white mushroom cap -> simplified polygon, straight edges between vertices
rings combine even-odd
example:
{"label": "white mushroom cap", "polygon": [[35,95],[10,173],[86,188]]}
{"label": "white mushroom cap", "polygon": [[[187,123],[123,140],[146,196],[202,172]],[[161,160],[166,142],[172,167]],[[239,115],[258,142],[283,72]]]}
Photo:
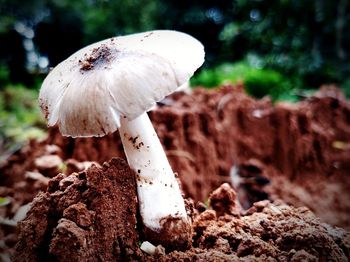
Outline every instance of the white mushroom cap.
{"label": "white mushroom cap", "polygon": [[188,80],[204,61],[204,47],[199,41],[184,33],[165,30],[159,30],[119,37],[111,38],[88,46],[80,50],[55,67],[45,79],[41,88],[39,98],[40,106],[48,121],[48,126],[58,125],[62,134],[75,137],[80,136],[101,136],[116,131],[120,125],[120,117],[125,116],[131,121],[152,107],[155,103],[174,91]]}

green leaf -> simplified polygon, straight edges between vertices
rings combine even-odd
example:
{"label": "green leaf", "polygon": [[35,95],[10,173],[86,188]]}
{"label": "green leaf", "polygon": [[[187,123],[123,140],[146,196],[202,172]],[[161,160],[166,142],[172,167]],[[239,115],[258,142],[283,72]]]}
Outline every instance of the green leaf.
{"label": "green leaf", "polygon": [[6,206],[7,205],[11,202],[9,198],[4,197],[0,197],[0,208],[2,206]]}

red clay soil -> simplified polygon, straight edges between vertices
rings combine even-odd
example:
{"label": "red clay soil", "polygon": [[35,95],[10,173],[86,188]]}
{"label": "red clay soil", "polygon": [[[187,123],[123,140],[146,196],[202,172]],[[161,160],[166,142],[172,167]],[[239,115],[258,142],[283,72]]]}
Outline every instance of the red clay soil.
{"label": "red clay soil", "polygon": [[25,220],[19,223],[19,239],[13,261],[97,261],[120,261],[125,257],[132,259],[139,257],[138,241],[139,235],[135,230],[137,222],[136,218],[137,210],[136,181],[134,173],[124,160],[112,159],[109,163],[105,163],[101,169],[93,165],[87,172],[73,173],[69,176],[61,174],[50,180],[47,192],[42,192],[37,195]]}
{"label": "red clay soil", "polygon": [[185,252],[175,252],[159,257],[159,261],[345,261],[349,261],[350,234],[339,228],[334,228],[321,222],[306,208],[294,208],[281,203],[272,203],[266,200],[254,203],[253,207],[239,215],[240,208],[236,205],[235,193],[228,184],[224,184],[216,190],[209,197],[210,203],[217,203],[211,208],[195,216],[193,224],[194,233],[192,249]]}
{"label": "red clay soil", "polygon": [[136,198],[134,174],[123,160],[114,159],[101,168],[93,167],[78,174],[74,173],[69,176],[59,175],[49,182],[48,192],[37,194],[26,219],[19,224],[19,239],[13,261],[254,261],[258,260],[263,261],[345,261],[349,259],[350,243],[350,235],[345,231],[320,222],[307,208],[293,208],[283,204],[266,201],[256,202],[248,211],[243,212],[237,204],[236,193],[228,184],[224,184],[212,193],[209,199],[212,209],[204,210],[192,209],[193,227],[193,245],[187,250],[169,252],[159,246],[154,255],[143,253],[138,242],[141,231],[136,222]]}
{"label": "red clay soil", "polygon": [[[195,89],[191,95],[180,93],[175,94],[165,100],[154,110],[150,112],[150,117],[163,144],[174,171],[178,173],[185,195],[197,201],[207,202],[209,193],[225,182],[231,182],[233,176],[242,207],[248,208],[256,201],[268,198],[272,200],[281,199],[287,203],[297,206],[307,206],[324,222],[350,229],[350,182],[347,178],[350,168],[350,104],[335,87],[325,87],[312,97],[293,105],[284,103],[273,105],[269,99],[256,100],[246,95],[241,87],[226,86],[218,90]],[[83,138],[75,139],[62,137],[54,127],[45,141],[34,141],[12,156],[0,168],[0,196],[9,198],[11,202],[7,205],[0,207],[0,217],[12,218],[18,211],[20,207],[30,202],[39,190],[45,190],[49,178],[62,171],[67,174],[85,169],[93,161],[100,164],[114,157],[124,157],[118,132],[102,138]],[[0,238],[5,240],[2,248],[11,248],[16,241],[15,227],[0,224]]]}

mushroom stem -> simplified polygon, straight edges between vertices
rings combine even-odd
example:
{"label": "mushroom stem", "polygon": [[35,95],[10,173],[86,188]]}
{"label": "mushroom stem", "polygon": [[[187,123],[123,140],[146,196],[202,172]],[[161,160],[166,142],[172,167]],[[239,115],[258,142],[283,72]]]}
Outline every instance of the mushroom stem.
{"label": "mushroom stem", "polygon": [[132,121],[122,118],[119,130],[121,138],[129,165],[137,174],[137,187],[139,202],[140,212],[145,228],[145,233],[147,240],[159,242],[164,246],[174,245],[180,247],[188,244],[191,235],[190,228],[190,223],[186,211],[183,198],[178,184],[159,139],[147,114],[148,113],[144,113]]}

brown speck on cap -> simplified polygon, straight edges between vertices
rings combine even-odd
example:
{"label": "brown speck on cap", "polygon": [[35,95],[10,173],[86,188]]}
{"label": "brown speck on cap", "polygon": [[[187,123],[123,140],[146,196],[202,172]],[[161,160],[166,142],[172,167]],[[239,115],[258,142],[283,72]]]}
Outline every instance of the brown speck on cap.
{"label": "brown speck on cap", "polygon": [[98,120],[96,120],[98,124],[100,127],[101,131],[105,134],[107,134],[107,133],[101,121],[97,119]]}
{"label": "brown speck on cap", "polygon": [[48,119],[49,113],[48,107],[47,104],[44,108],[44,110],[45,118]]}
{"label": "brown speck on cap", "polygon": [[150,32],[150,33],[144,36],[144,38],[147,38],[151,36],[152,34],[153,36],[153,32]]}
{"label": "brown speck on cap", "polygon": [[80,60],[78,61],[80,66],[80,71],[87,71],[91,70],[97,66],[102,65],[106,68],[107,68],[106,64],[109,64],[113,60],[115,55],[113,54],[111,49],[105,44],[101,44],[98,48],[93,48],[90,55],[89,56],[86,52],[84,55],[84,60]]}
{"label": "brown speck on cap", "polygon": [[132,143],[135,144],[137,139],[138,139],[138,136],[137,136],[133,138],[130,139],[132,139]]}
{"label": "brown speck on cap", "polygon": [[39,99],[39,105],[42,110],[42,112],[43,112],[46,119],[48,119],[49,113],[49,108],[47,104],[42,100],[44,99]]}

